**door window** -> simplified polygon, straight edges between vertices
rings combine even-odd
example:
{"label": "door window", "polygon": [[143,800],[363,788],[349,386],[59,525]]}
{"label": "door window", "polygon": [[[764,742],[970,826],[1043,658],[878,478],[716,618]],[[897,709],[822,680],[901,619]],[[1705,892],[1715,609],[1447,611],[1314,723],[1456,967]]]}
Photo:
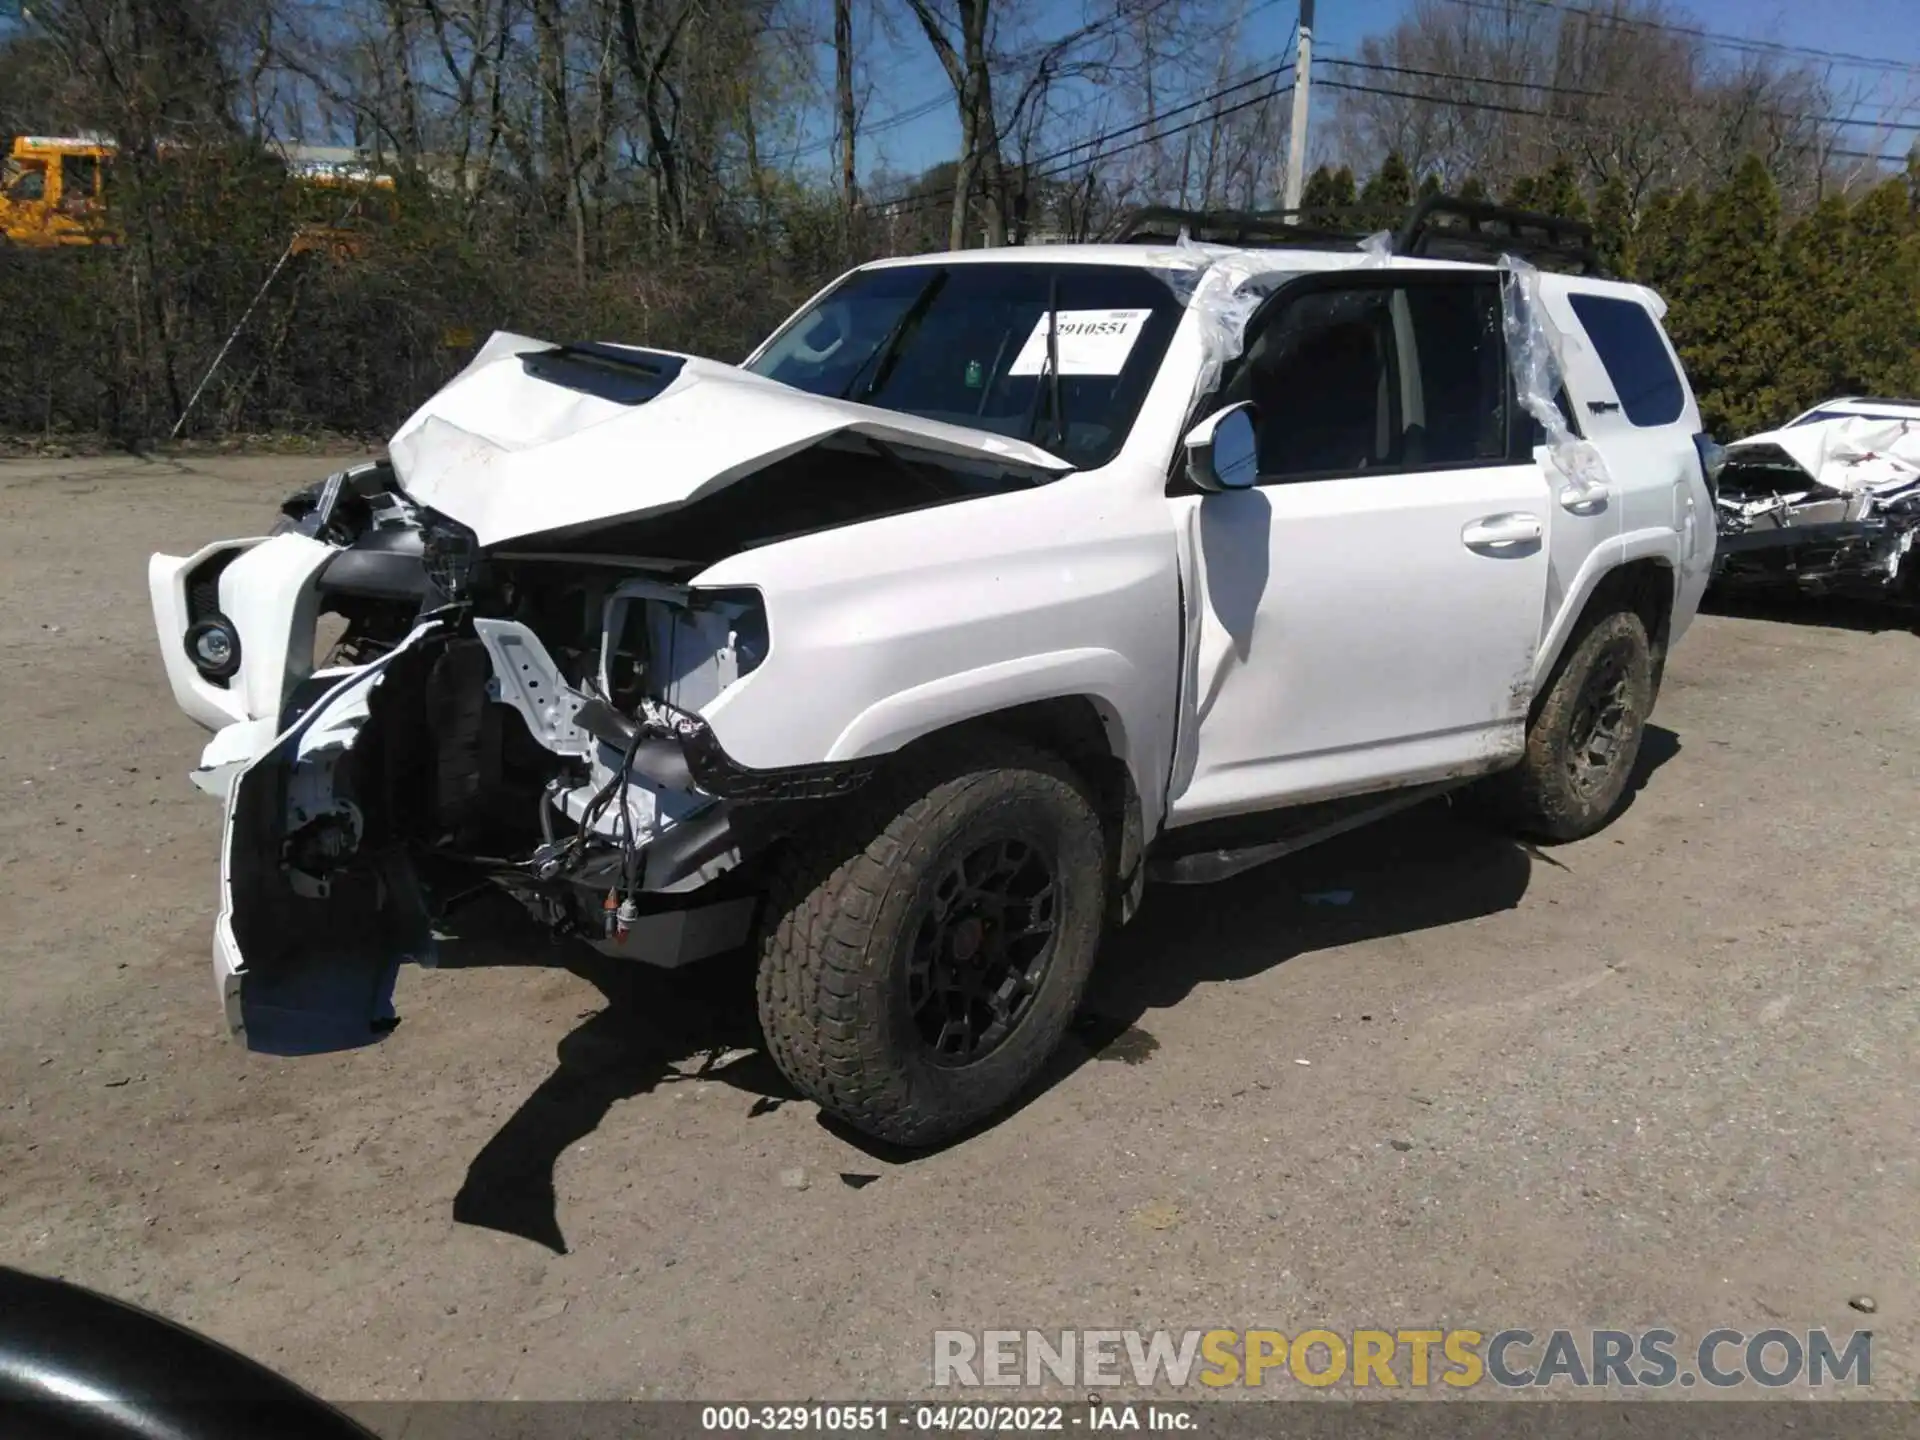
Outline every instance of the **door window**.
{"label": "door window", "polygon": [[44,199],[46,186],[46,172],[43,167],[27,167],[9,185],[7,193],[10,199],[17,202],[36,202]]}
{"label": "door window", "polygon": [[1245,391],[1229,399],[1252,399],[1256,409],[1259,464],[1263,481],[1352,473],[1389,467],[1396,462],[1395,441],[1399,433],[1390,289],[1314,290],[1292,301],[1248,343],[1236,381]]}
{"label": "door window", "polygon": [[89,206],[94,198],[97,164],[92,156],[70,155],[63,158],[61,208],[66,209],[80,209]]}
{"label": "door window", "polygon": [[1408,421],[1406,450],[1409,464],[1460,466],[1505,462],[1507,451],[1507,408],[1509,388],[1498,287],[1490,282],[1420,285],[1396,293],[1405,297],[1417,354],[1417,395],[1422,411]]}
{"label": "door window", "polygon": [[1643,306],[1631,300],[1574,292],[1568,301],[1593,343],[1630,423],[1642,427],[1668,424],[1680,418],[1685,402],[1685,392],[1654,320]]}
{"label": "door window", "polygon": [[1220,401],[1252,400],[1257,412],[1262,483],[1507,463],[1510,392],[1497,283],[1491,278],[1317,287],[1285,300],[1258,323]]}

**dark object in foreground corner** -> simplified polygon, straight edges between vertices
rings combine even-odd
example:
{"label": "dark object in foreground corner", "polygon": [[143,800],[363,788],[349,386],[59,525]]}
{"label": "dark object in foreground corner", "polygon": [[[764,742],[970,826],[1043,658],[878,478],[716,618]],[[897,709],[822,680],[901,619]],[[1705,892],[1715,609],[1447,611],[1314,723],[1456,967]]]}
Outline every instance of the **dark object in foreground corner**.
{"label": "dark object in foreground corner", "polygon": [[164,1440],[374,1440],[372,1433],[329,1405],[251,1359],[172,1322],[78,1286],[0,1267],[0,1434],[32,1440],[115,1440],[119,1437]]}

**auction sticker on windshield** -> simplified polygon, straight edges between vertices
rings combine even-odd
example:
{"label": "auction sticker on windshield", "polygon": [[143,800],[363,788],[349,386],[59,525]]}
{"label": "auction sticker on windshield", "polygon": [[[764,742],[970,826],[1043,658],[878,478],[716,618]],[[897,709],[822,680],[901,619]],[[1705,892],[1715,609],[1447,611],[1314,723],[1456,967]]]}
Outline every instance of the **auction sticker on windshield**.
{"label": "auction sticker on windshield", "polygon": [[[1152,312],[1147,308],[1127,309],[1059,311],[1058,315],[1057,342],[1060,375],[1119,375]],[[1048,351],[1048,315],[1044,312],[1007,373],[1012,376],[1035,375],[1044,372]]]}

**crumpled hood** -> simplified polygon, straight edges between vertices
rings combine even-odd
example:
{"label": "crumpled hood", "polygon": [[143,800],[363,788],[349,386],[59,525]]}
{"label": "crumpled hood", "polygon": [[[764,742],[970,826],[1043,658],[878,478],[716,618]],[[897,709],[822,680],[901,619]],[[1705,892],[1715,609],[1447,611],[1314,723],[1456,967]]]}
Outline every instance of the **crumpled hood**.
{"label": "crumpled hood", "polygon": [[679,372],[651,398],[625,400],[537,377],[523,358],[556,348],[548,342],[498,331],[468,366],[406,421],[388,445],[395,472],[410,498],[471,529],[483,547],[527,535],[675,509],[840,431],[854,432],[887,442],[1054,471],[1068,471],[1069,463],[1029,442],[841,400],[817,397],[720,362],[628,347],[603,347],[603,352],[672,363]]}
{"label": "crumpled hood", "polygon": [[1808,474],[1808,478],[1840,493],[1872,492],[1910,484],[1920,477],[1920,422],[1855,415],[1797,425],[1748,437],[1727,447],[1730,461],[1764,454],[1762,447],[1774,446]]}

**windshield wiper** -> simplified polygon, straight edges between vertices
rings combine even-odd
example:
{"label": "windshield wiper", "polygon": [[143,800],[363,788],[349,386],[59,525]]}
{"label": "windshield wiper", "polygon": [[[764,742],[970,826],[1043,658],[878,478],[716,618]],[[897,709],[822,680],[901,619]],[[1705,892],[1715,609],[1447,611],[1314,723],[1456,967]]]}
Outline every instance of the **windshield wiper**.
{"label": "windshield wiper", "polygon": [[1050,279],[1049,292],[1048,361],[1050,376],[1050,398],[1051,418],[1047,443],[1050,448],[1056,448],[1066,437],[1066,419],[1061,389],[1061,375],[1058,345],[1058,274],[1057,269]]}
{"label": "windshield wiper", "polygon": [[1040,439],[1049,449],[1056,449],[1065,438],[1066,422],[1061,390],[1058,338],[1058,271],[1050,276],[1047,303],[1046,393],[1048,398],[1048,428],[1044,436],[1034,437],[1035,424],[1038,419],[1041,392],[1037,387],[1025,431],[1030,437]]}
{"label": "windshield wiper", "polygon": [[[865,400],[878,391],[890,375],[905,337],[924,315],[948,278],[946,271],[940,271],[929,281],[895,323],[881,343],[858,368],[850,378],[839,398]],[[855,397],[854,390],[870,365],[874,367],[873,379]]]}

